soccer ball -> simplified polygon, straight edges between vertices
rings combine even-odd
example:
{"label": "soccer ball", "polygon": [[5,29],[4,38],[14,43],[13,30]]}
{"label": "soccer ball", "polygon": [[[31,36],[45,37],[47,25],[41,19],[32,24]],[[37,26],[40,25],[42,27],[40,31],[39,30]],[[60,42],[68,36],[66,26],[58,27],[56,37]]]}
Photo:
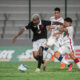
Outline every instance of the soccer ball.
{"label": "soccer ball", "polygon": [[27,67],[23,64],[21,64],[18,68],[18,69],[20,72],[24,72],[27,71]]}

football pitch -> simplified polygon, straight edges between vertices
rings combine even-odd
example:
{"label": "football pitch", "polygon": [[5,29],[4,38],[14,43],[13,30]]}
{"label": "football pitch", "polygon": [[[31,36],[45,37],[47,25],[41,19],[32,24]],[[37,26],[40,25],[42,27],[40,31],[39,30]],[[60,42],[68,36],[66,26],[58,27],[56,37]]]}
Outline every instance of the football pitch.
{"label": "football pitch", "polygon": [[[11,62],[13,63],[9,62],[3,62],[5,63],[1,62],[0,63],[0,80],[80,80],[80,71],[79,73],[77,67],[74,63],[73,66],[74,64],[72,71],[70,72],[68,72],[68,67],[66,66],[64,70],[60,69],[60,63],[56,63],[52,62],[54,63],[48,62],[47,65],[47,70],[45,73],[42,69],[42,66],[41,68],[41,72],[37,73],[36,74],[35,70],[37,63],[35,62],[26,62],[22,63],[24,62],[18,62],[20,63],[16,62],[17,63]],[[20,64],[25,64],[27,66],[28,70],[25,72],[19,72],[18,69],[17,69]]]}

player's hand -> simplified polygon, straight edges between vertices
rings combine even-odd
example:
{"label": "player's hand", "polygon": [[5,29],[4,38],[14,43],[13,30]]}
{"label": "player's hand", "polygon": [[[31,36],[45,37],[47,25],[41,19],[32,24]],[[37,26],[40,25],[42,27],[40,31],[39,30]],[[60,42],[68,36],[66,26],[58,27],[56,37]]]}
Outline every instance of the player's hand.
{"label": "player's hand", "polygon": [[47,32],[48,31],[52,28],[52,26],[48,26]]}
{"label": "player's hand", "polygon": [[59,29],[59,31],[63,31],[64,30],[64,26],[61,25]]}
{"label": "player's hand", "polygon": [[54,29],[54,27],[53,26],[49,26],[48,29]]}
{"label": "player's hand", "polygon": [[16,37],[14,37],[12,41],[12,43],[15,43],[16,41]]}
{"label": "player's hand", "polygon": [[57,35],[57,33],[54,33],[53,36],[56,37]]}

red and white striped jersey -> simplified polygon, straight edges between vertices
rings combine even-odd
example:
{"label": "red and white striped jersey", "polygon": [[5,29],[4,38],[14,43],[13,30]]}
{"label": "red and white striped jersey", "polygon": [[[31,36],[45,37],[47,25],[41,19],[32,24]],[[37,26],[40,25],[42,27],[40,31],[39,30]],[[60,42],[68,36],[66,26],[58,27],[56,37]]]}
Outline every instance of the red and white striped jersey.
{"label": "red and white striped jersey", "polygon": [[54,33],[60,31],[57,29],[61,26],[59,25],[54,25],[53,22],[59,22],[64,23],[64,20],[61,16],[59,19],[55,19],[55,16],[53,16],[50,18],[51,24],[51,25],[55,27],[55,29],[52,29],[51,35],[52,37]]}
{"label": "red and white striped jersey", "polygon": [[63,39],[62,37],[62,43],[63,45],[67,43],[68,45],[68,43],[73,45],[73,35],[74,31],[73,26],[66,27],[67,31],[68,29],[68,34],[65,35],[65,32],[63,33],[62,34]]}

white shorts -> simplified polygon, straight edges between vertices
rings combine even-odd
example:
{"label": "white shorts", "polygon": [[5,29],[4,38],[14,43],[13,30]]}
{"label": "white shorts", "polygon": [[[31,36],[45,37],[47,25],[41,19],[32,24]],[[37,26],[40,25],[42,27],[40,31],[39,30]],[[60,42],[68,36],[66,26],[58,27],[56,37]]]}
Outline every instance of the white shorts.
{"label": "white shorts", "polygon": [[47,42],[47,40],[45,39],[40,39],[38,40],[33,42],[33,51],[38,51],[40,46],[46,47],[45,46]]}
{"label": "white shorts", "polygon": [[71,44],[67,44],[62,46],[58,49],[58,53],[59,51],[62,55],[69,54],[73,51],[74,51],[74,49],[72,45]]}
{"label": "white shorts", "polygon": [[48,38],[47,45],[51,46],[54,45],[55,45],[56,42],[56,38],[52,36]]}
{"label": "white shorts", "polygon": [[51,36],[48,38],[47,45],[51,46],[49,47],[53,46],[55,46],[53,47],[57,49],[59,46],[59,44],[57,40],[56,41],[56,37]]}

